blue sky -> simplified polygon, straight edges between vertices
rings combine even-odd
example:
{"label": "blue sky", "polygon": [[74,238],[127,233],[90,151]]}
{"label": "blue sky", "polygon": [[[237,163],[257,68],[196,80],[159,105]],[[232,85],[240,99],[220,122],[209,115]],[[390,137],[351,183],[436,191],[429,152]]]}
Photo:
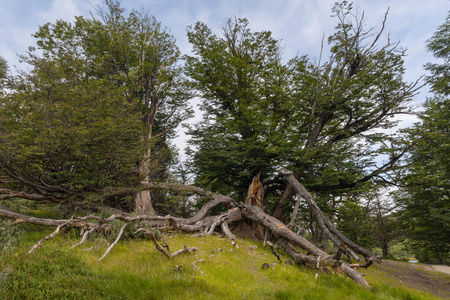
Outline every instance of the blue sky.
{"label": "blue sky", "polygon": [[[183,53],[187,53],[191,50],[186,37],[186,26],[192,25],[197,21],[205,22],[211,28],[218,31],[224,20],[231,17],[244,17],[249,19],[252,30],[271,30],[276,39],[281,39],[285,49],[285,57],[290,58],[296,54],[307,54],[312,57],[318,57],[322,35],[329,36],[332,32],[336,21],[330,17],[332,5],[336,0],[230,0],[226,1],[210,0],[122,0],[122,4],[128,12],[134,9],[143,9],[154,16],[174,34]],[[434,58],[426,51],[425,42],[444,21],[450,6],[450,0],[358,0],[353,3],[360,11],[364,11],[368,27],[379,26],[388,7],[390,8],[386,29],[390,32],[391,40],[395,41],[400,40],[402,47],[408,48],[408,56],[406,60],[407,73],[405,78],[411,81],[424,73],[422,65]],[[72,20],[75,15],[89,16],[89,11],[93,11],[91,4],[95,5],[103,1],[101,0],[0,0],[0,53],[11,65],[18,65],[17,54],[23,54],[29,46],[35,44],[31,35],[38,30],[38,26],[57,19]]]}
{"label": "blue sky", "polygon": [[[275,38],[281,39],[284,47],[284,56],[287,60],[298,54],[315,58],[319,57],[322,35],[328,37],[333,31],[336,21],[330,17],[332,6],[335,0],[211,0],[123,0],[121,5],[129,11],[142,9],[157,18],[164,26],[168,27],[176,38],[181,51],[186,55],[190,50],[186,35],[186,27],[198,21],[205,22],[209,27],[218,32],[225,19],[235,17],[244,17],[248,19],[253,30],[270,30]],[[426,51],[425,41],[430,38],[438,26],[442,24],[450,8],[450,0],[355,0],[354,6],[365,12],[367,27],[380,26],[386,10],[390,7],[386,28],[392,41],[400,41],[401,47],[408,49],[405,61],[406,71],[405,80],[414,81],[424,74],[423,65],[433,59],[432,55]],[[90,11],[94,12],[92,6],[103,2],[101,0],[42,0],[0,0],[0,55],[6,59],[13,71],[16,65],[20,70],[28,67],[19,64],[18,54],[24,54],[30,45],[34,45],[34,40],[31,35],[37,30],[40,25],[60,19],[72,21],[75,15],[90,16]],[[416,105],[422,103],[427,95],[428,88],[424,87],[415,100]],[[413,123],[414,117],[405,117],[404,127]]]}

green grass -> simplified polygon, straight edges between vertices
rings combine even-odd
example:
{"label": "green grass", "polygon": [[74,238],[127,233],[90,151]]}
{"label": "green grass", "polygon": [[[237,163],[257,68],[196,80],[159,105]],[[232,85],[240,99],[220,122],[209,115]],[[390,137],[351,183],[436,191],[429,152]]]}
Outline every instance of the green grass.
{"label": "green grass", "polygon": [[[3,255],[0,260],[0,272],[9,273],[8,277],[0,277],[0,298],[7,299],[433,299],[433,295],[407,288],[400,283],[394,282],[374,266],[368,272],[367,280],[373,286],[372,290],[361,288],[345,277],[334,274],[320,274],[316,283],[314,279],[314,272],[297,265],[291,266],[280,264],[273,268],[262,270],[262,264],[275,262],[275,257],[268,248],[263,248],[261,243],[249,240],[238,240],[239,247],[231,252],[232,246],[228,240],[217,237],[193,237],[181,234],[165,235],[164,239],[173,252],[186,246],[200,248],[195,254],[181,255],[170,260],[157,251],[150,241],[140,240],[136,241],[128,240],[119,242],[103,261],[98,262],[107,246],[89,251],[82,250],[102,243],[101,239],[95,239],[72,250],[67,250],[78,241],[73,233],[60,235],[54,239],[46,242],[31,255],[26,254],[37,240],[50,233],[49,228],[39,232],[31,231],[22,238],[14,253]],[[207,260],[195,263],[206,275],[193,268],[192,263],[201,259]],[[183,265],[180,272],[172,270],[176,265]]]}

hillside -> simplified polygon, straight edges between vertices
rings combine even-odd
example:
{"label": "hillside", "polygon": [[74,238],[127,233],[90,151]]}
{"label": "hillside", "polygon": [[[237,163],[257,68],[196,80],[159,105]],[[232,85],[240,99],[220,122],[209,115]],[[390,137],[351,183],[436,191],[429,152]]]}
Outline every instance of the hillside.
{"label": "hillside", "polygon": [[[250,240],[238,240],[236,248],[226,239],[218,236],[196,237],[176,233],[165,235],[162,240],[166,242],[172,252],[185,247],[197,247],[198,251],[192,254],[182,255],[169,259],[158,252],[149,240],[125,240],[118,243],[103,261],[97,262],[107,248],[103,237],[98,237],[70,251],[69,248],[78,242],[79,238],[73,230],[46,242],[32,254],[27,255],[28,250],[42,237],[49,233],[49,229],[43,228],[40,233],[34,232],[27,233],[20,241],[14,253],[2,255],[0,261],[0,281],[2,288],[0,295],[5,299],[175,299],[430,299],[450,297],[450,275],[431,271],[424,266],[392,261],[385,261],[380,265],[376,264],[363,272],[372,289],[368,290],[358,286],[348,278],[333,274],[320,273],[315,281],[315,272],[301,266],[278,263],[267,269],[261,268],[264,263],[276,263],[276,259],[268,247],[263,247],[262,243]],[[284,260],[290,259],[280,251]]]}

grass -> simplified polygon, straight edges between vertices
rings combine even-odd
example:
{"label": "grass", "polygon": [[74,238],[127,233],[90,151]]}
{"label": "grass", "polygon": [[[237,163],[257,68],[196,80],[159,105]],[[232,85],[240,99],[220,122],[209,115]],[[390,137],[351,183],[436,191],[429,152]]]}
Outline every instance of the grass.
{"label": "grass", "polygon": [[[335,274],[320,274],[316,283],[314,279],[314,272],[297,265],[293,266],[281,264],[269,269],[261,269],[262,264],[275,262],[275,256],[259,242],[248,240],[238,240],[239,248],[231,251],[232,246],[228,240],[218,237],[195,237],[181,234],[167,235],[163,238],[173,252],[186,246],[200,248],[195,254],[178,256],[170,260],[157,251],[151,242],[146,240],[127,240],[119,242],[103,261],[97,262],[106,249],[106,245],[101,248],[90,251],[82,250],[102,243],[100,239],[95,239],[72,250],[67,250],[80,239],[73,233],[60,235],[44,244],[30,255],[26,254],[36,241],[52,232],[47,227],[38,232],[30,231],[21,239],[15,252],[2,255],[0,259],[0,273],[7,274],[0,277],[0,298],[5,299],[434,299],[432,295],[409,288],[380,271],[376,266],[369,268],[367,280],[374,288],[365,289],[358,286],[349,279]],[[207,275],[202,275],[191,263],[205,258],[205,261],[195,263]],[[183,265],[181,271],[172,270],[179,265]]]}

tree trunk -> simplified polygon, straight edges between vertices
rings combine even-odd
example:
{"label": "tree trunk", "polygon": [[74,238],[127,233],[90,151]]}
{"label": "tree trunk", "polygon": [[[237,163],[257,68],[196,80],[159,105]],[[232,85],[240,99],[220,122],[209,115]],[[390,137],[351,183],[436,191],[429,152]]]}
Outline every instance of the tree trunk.
{"label": "tree trunk", "polygon": [[[264,240],[264,228],[259,224],[253,221],[245,221],[241,221],[233,230],[233,233],[239,235],[240,237],[253,238],[261,240]],[[265,190],[261,181],[260,180],[260,174],[254,177],[250,186],[249,187],[246,199],[245,200],[245,204],[258,207],[262,209],[262,205],[264,197]]]}
{"label": "tree trunk", "polygon": [[[241,213],[243,217],[254,221],[262,225],[271,231],[280,238],[284,250],[295,260],[309,265],[314,268],[320,269],[320,266],[330,268],[334,268],[348,276],[361,286],[369,287],[367,282],[360,273],[354,270],[341,261],[333,258],[325,252],[301,236],[296,234],[292,231],[284,224],[278,220],[266,214],[258,207],[240,203]],[[312,254],[312,256],[297,252],[293,246],[290,243],[298,245],[305,250]]]}
{"label": "tree trunk", "polygon": [[290,207],[294,200],[293,196],[295,195],[295,189],[290,185],[288,185],[285,189],[278,203],[272,213],[273,217],[279,220],[283,220],[283,217],[288,207]]}
{"label": "tree trunk", "polygon": [[[144,190],[137,193],[134,198],[134,212],[139,215],[156,215],[152,204],[151,195],[151,190]],[[141,185],[145,185],[150,182],[148,174],[150,170],[150,163],[151,149],[149,144],[146,154],[140,164],[139,168],[139,172],[143,179],[141,182]],[[152,124],[150,121],[148,124],[149,128],[149,132],[147,137],[146,137],[149,142],[152,137]]]}
{"label": "tree trunk", "polygon": [[382,257],[385,258],[389,257],[389,250],[388,250],[389,248],[386,240],[383,240],[381,244],[382,253]]}
{"label": "tree trunk", "polygon": [[312,196],[298,180],[294,176],[293,172],[283,168],[280,172],[281,175],[285,176],[288,181],[295,189],[299,194],[307,203],[312,210],[319,224],[324,232],[333,243],[338,247],[340,246],[341,242],[350,248],[346,251],[356,259],[360,259],[349,249],[351,249],[358,253],[363,254],[365,258],[370,258],[378,262],[379,262],[379,258],[372,253],[366,249],[358,245],[349,239],[338,230],[333,223],[330,222],[323,214],[323,213],[317,205]]}
{"label": "tree trunk", "polygon": [[[145,190],[137,193],[135,196],[134,203],[135,201],[135,207],[134,211],[136,214],[143,215],[156,215],[156,212],[155,212],[152,204],[150,190]],[[145,180],[140,183],[143,184],[148,183],[148,180]]]}

